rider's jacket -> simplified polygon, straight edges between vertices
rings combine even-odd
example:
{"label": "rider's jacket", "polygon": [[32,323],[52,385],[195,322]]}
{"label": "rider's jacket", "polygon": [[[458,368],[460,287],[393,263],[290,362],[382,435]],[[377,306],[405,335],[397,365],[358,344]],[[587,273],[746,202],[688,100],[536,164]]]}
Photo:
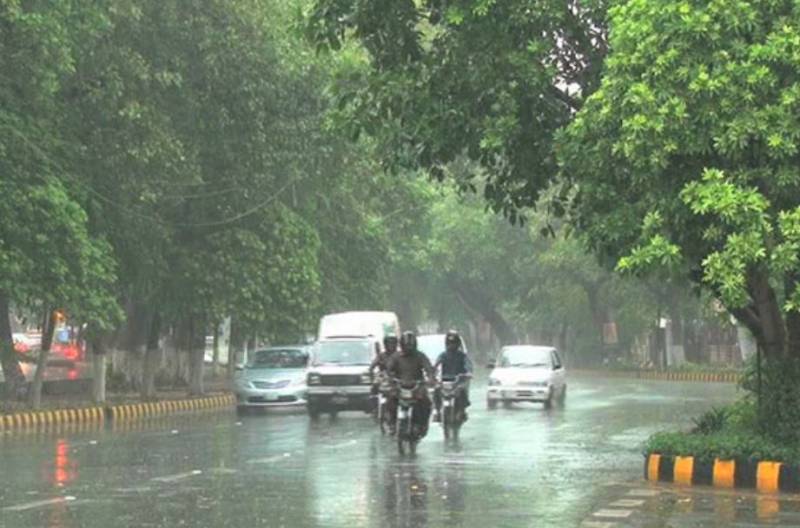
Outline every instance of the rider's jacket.
{"label": "rider's jacket", "polygon": [[446,351],[441,353],[437,359],[436,366],[441,368],[441,376],[443,380],[454,380],[458,375],[471,373],[473,369],[472,363],[467,354],[460,350],[454,351]]}
{"label": "rider's jacket", "polygon": [[387,371],[392,377],[400,379],[405,384],[412,384],[418,381],[424,381],[426,374],[429,380],[435,379],[435,372],[428,358],[422,352],[416,351],[409,354],[397,353],[392,355],[387,366]]}

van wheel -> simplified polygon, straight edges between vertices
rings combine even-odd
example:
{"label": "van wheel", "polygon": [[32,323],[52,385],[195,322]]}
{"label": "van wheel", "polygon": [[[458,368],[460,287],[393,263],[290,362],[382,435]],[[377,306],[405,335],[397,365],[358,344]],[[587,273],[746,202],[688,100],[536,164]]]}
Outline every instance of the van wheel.
{"label": "van wheel", "polygon": [[509,400],[504,400],[503,403],[504,408],[507,409],[511,409],[513,404],[513,402]]}
{"label": "van wheel", "polygon": [[553,405],[553,397],[552,393],[551,393],[547,400],[544,401],[544,409],[548,410],[552,409]]}
{"label": "van wheel", "polygon": [[559,399],[559,405],[563,407],[564,406],[566,402],[567,391],[567,387],[565,384],[560,394]]}
{"label": "van wheel", "polygon": [[497,407],[497,400],[491,399],[487,399],[487,408],[490,410],[495,410]]}
{"label": "van wheel", "polygon": [[309,403],[307,403],[307,413],[310,418],[315,420],[319,418],[320,412],[320,411],[317,405]]}

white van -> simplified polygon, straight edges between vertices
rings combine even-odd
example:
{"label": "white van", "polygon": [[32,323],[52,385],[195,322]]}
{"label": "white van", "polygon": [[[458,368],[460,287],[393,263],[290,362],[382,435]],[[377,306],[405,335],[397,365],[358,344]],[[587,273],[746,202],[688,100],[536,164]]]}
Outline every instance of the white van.
{"label": "white van", "polygon": [[366,311],[351,311],[325,315],[321,318],[317,336],[319,340],[341,337],[366,337],[371,336],[381,343],[386,335],[394,335],[400,338],[400,329],[398,317],[394,312]]}

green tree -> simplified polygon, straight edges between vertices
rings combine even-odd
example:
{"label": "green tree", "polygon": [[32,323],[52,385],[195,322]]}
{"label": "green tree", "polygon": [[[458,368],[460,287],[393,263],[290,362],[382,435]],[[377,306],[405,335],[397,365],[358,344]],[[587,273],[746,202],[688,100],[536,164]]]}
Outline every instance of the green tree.
{"label": "green tree", "polygon": [[354,136],[364,132],[377,139],[387,167],[424,168],[443,179],[446,165],[465,155],[481,169],[457,175],[460,188],[479,190],[494,209],[515,219],[522,207],[535,205],[541,192],[551,184],[557,172],[553,134],[572,119],[585,97],[595,90],[606,51],[605,34],[606,1],[459,0],[451,3],[438,0],[382,0],[363,2],[352,0],[314,0],[306,15],[306,33],[321,48],[350,50],[346,42],[358,42],[368,54],[360,66],[339,71],[334,83],[338,116],[344,130]]}
{"label": "green tree", "polygon": [[[16,394],[23,379],[12,347],[9,323],[9,306],[37,307],[48,313],[57,308],[66,309],[78,319],[99,328],[108,327],[116,320],[116,307],[110,288],[114,281],[115,266],[108,247],[102,239],[92,236],[88,228],[86,214],[76,200],[76,193],[70,182],[75,176],[66,160],[75,153],[63,133],[63,111],[58,97],[65,78],[74,72],[78,34],[92,31],[96,16],[94,6],[77,2],[58,2],[24,3],[3,0],[0,4],[0,22],[4,29],[0,38],[0,69],[9,73],[0,80],[0,185],[0,337],[3,370],[9,392]],[[32,396],[34,404],[38,404],[42,371],[46,362],[49,337],[46,336]]]}
{"label": "green tree", "polygon": [[710,290],[736,318],[750,329],[776,375],[766,377],[771,386],[763,415],[777,424],[797,424],[797,417],[786,413],[797,406],[800,351],[800,313],[798,309],[798,220],[800,216],[800,180],[797,169],[799,87],[796,73],[800,14],[795,4],[763,1],[694,3],[681,1],[624,1],[611,11],[611,48],[602,85],[588,101],[562,138],[564,172],[580,184],[574,212],[576,221],[601,251],[619,259],[620,270],[638,272],[658,268],[687,273],[695,282]]}

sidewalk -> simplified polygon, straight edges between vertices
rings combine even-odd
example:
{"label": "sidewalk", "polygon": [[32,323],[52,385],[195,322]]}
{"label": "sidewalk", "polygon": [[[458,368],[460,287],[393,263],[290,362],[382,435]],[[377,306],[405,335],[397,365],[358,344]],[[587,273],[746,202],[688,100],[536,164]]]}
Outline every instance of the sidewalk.
{"label": "sidewalk", "polygon": [[607,504],[598,504],[595,510],[580,526],[587,528],[652,528],[673,527],[690,528],[713,527],[725,528],[729,527],[800,526],[800,495],[784,494],[766,494],[737,490],[724,490],[708,487],[683,487],[676,485],[652,485],[644,483],[640,485],[615,485],[617,499]]}

